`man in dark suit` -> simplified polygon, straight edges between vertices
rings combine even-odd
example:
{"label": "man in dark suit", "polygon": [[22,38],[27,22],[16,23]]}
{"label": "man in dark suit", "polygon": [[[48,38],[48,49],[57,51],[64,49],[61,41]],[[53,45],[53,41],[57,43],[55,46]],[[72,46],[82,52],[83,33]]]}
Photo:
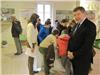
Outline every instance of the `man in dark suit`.
{"label": "man in dark suit", "polygon": [[71,60],[73,65],[74,73],[74,75],[88,75],[90,66],[91,64],[91,58],[93,57],[92,50],[94,48],[92,48],[96,35],[96,28],[95,24],[86,18],[86,12],[84,8],[82,7],[76,7],[73,11],[74,16],[78,24],[77,25],[72,34],[71,38],[69,42],[69,49],[68,56]]}

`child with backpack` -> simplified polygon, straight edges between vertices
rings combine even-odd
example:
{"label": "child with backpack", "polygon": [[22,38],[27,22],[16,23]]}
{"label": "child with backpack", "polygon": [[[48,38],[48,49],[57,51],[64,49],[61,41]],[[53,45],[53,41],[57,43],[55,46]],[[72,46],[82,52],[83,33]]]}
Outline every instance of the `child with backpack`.
{"label": "child with backpack", "polygon": [[68,49],[67,51],[68,45],[68,44],[70,37],[67,33],[69,32],[67,30],[63,30],[61,34],[58,38],[57,41],[58,51],[58,55],[61,59],[61,63],[65,70],[65,75],[73,75],[73,71],[72,64],[68,58],[67,56],[68,54]]}

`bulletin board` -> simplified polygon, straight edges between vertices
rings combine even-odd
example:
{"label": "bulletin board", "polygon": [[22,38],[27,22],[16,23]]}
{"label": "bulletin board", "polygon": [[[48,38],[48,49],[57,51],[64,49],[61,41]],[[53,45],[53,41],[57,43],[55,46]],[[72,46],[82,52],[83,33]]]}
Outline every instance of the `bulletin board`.
{"label": "bulletin board", "polygon": [[60,22],[61,20],[66,18],[70,20],[71,19],[73,19],[73,15],[71,10],[56,10],[56,17]]}
{"label": "bulletin board", "polygon": [[25,19],[29,19],[33,12],[33,9],[20,9],[20,14],[19,12],[20,17],[24,18]]}
{"label": "bulletin board", "polygon": [[15,14],[15,9],[13,8],[1,8],[1,21],[9,21],[10,20],[10,16],[13,14]]}

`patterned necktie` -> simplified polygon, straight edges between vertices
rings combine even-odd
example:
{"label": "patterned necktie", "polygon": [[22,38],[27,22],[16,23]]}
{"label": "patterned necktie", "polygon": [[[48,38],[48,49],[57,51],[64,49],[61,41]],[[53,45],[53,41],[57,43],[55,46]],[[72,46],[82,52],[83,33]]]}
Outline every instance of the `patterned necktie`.
{"label": "patterned necktie", "polygon": [[77,30],[80,26],[80,24],[78,23],[75,28],[73,32],[73,36],[75,34]]}

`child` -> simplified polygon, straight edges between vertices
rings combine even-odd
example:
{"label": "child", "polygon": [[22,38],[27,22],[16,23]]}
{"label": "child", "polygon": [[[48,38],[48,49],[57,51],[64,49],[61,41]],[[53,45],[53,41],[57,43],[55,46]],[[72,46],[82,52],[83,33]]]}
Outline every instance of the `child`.
{"label": "child", "polygon": [[[45,75],[49,75],[50,73],[49,71],[50,71],[50,68],[52,68],[50,67],[50,64],[54,62],[54,59],[53,58],[54,58],[54,55],[51,56],[51,55],[50,56],[48,54],[52,54],[52,53],[50,53],[48,51],[52,52],[51,51],[54,52],[54,45],[56,47],[56,39],[59,34],[59,31],[58,30],[55,30],[52,32],[53,33],[47,36],[40,44],[40,47],[39,49],[41,54],[42,53],[44,58],[44,70],[45,70]],[[53,61],[51,61],[52,59]],[[48,61],[50,61],[50,63]],[[53,45],[53,46],[52,46]],[[50,46],[51,46],[51,47]],[[51,49],[50,48],[51,48]],[[50,50],[49,49],[50,49]],[[48,57],[49,56],[49,57]],[[51,57],[52,57],[52,58]]]}
{"label": "child", "polygon": [[49,46],[48,49],[46,56],[46,61],[48,62],[47,65],[49,69],[50,70],[54,65],[55,56],[54,45],[53,44]]}
{"label": "child", "polygon": [[68,40],[69,42],[70,37],[67,33],[67,30],[63,30],[61,34],[58,38],[57,41],[58,50],[58,54],[61,58],[61,56],[66,56],[67,54]]}
{"label": "child", "polygon": [[57,40],[58,50],[58,55],[61,59],[62,66],[65,68],[65,75],[73,75],[73,71],[71,62],[70,61],[67,57],[68,51],[67,51],[69,39],[70,39],[70,37],[67,33],[69,32],[67,30],[63,30],[61,34],[58,38]]}

